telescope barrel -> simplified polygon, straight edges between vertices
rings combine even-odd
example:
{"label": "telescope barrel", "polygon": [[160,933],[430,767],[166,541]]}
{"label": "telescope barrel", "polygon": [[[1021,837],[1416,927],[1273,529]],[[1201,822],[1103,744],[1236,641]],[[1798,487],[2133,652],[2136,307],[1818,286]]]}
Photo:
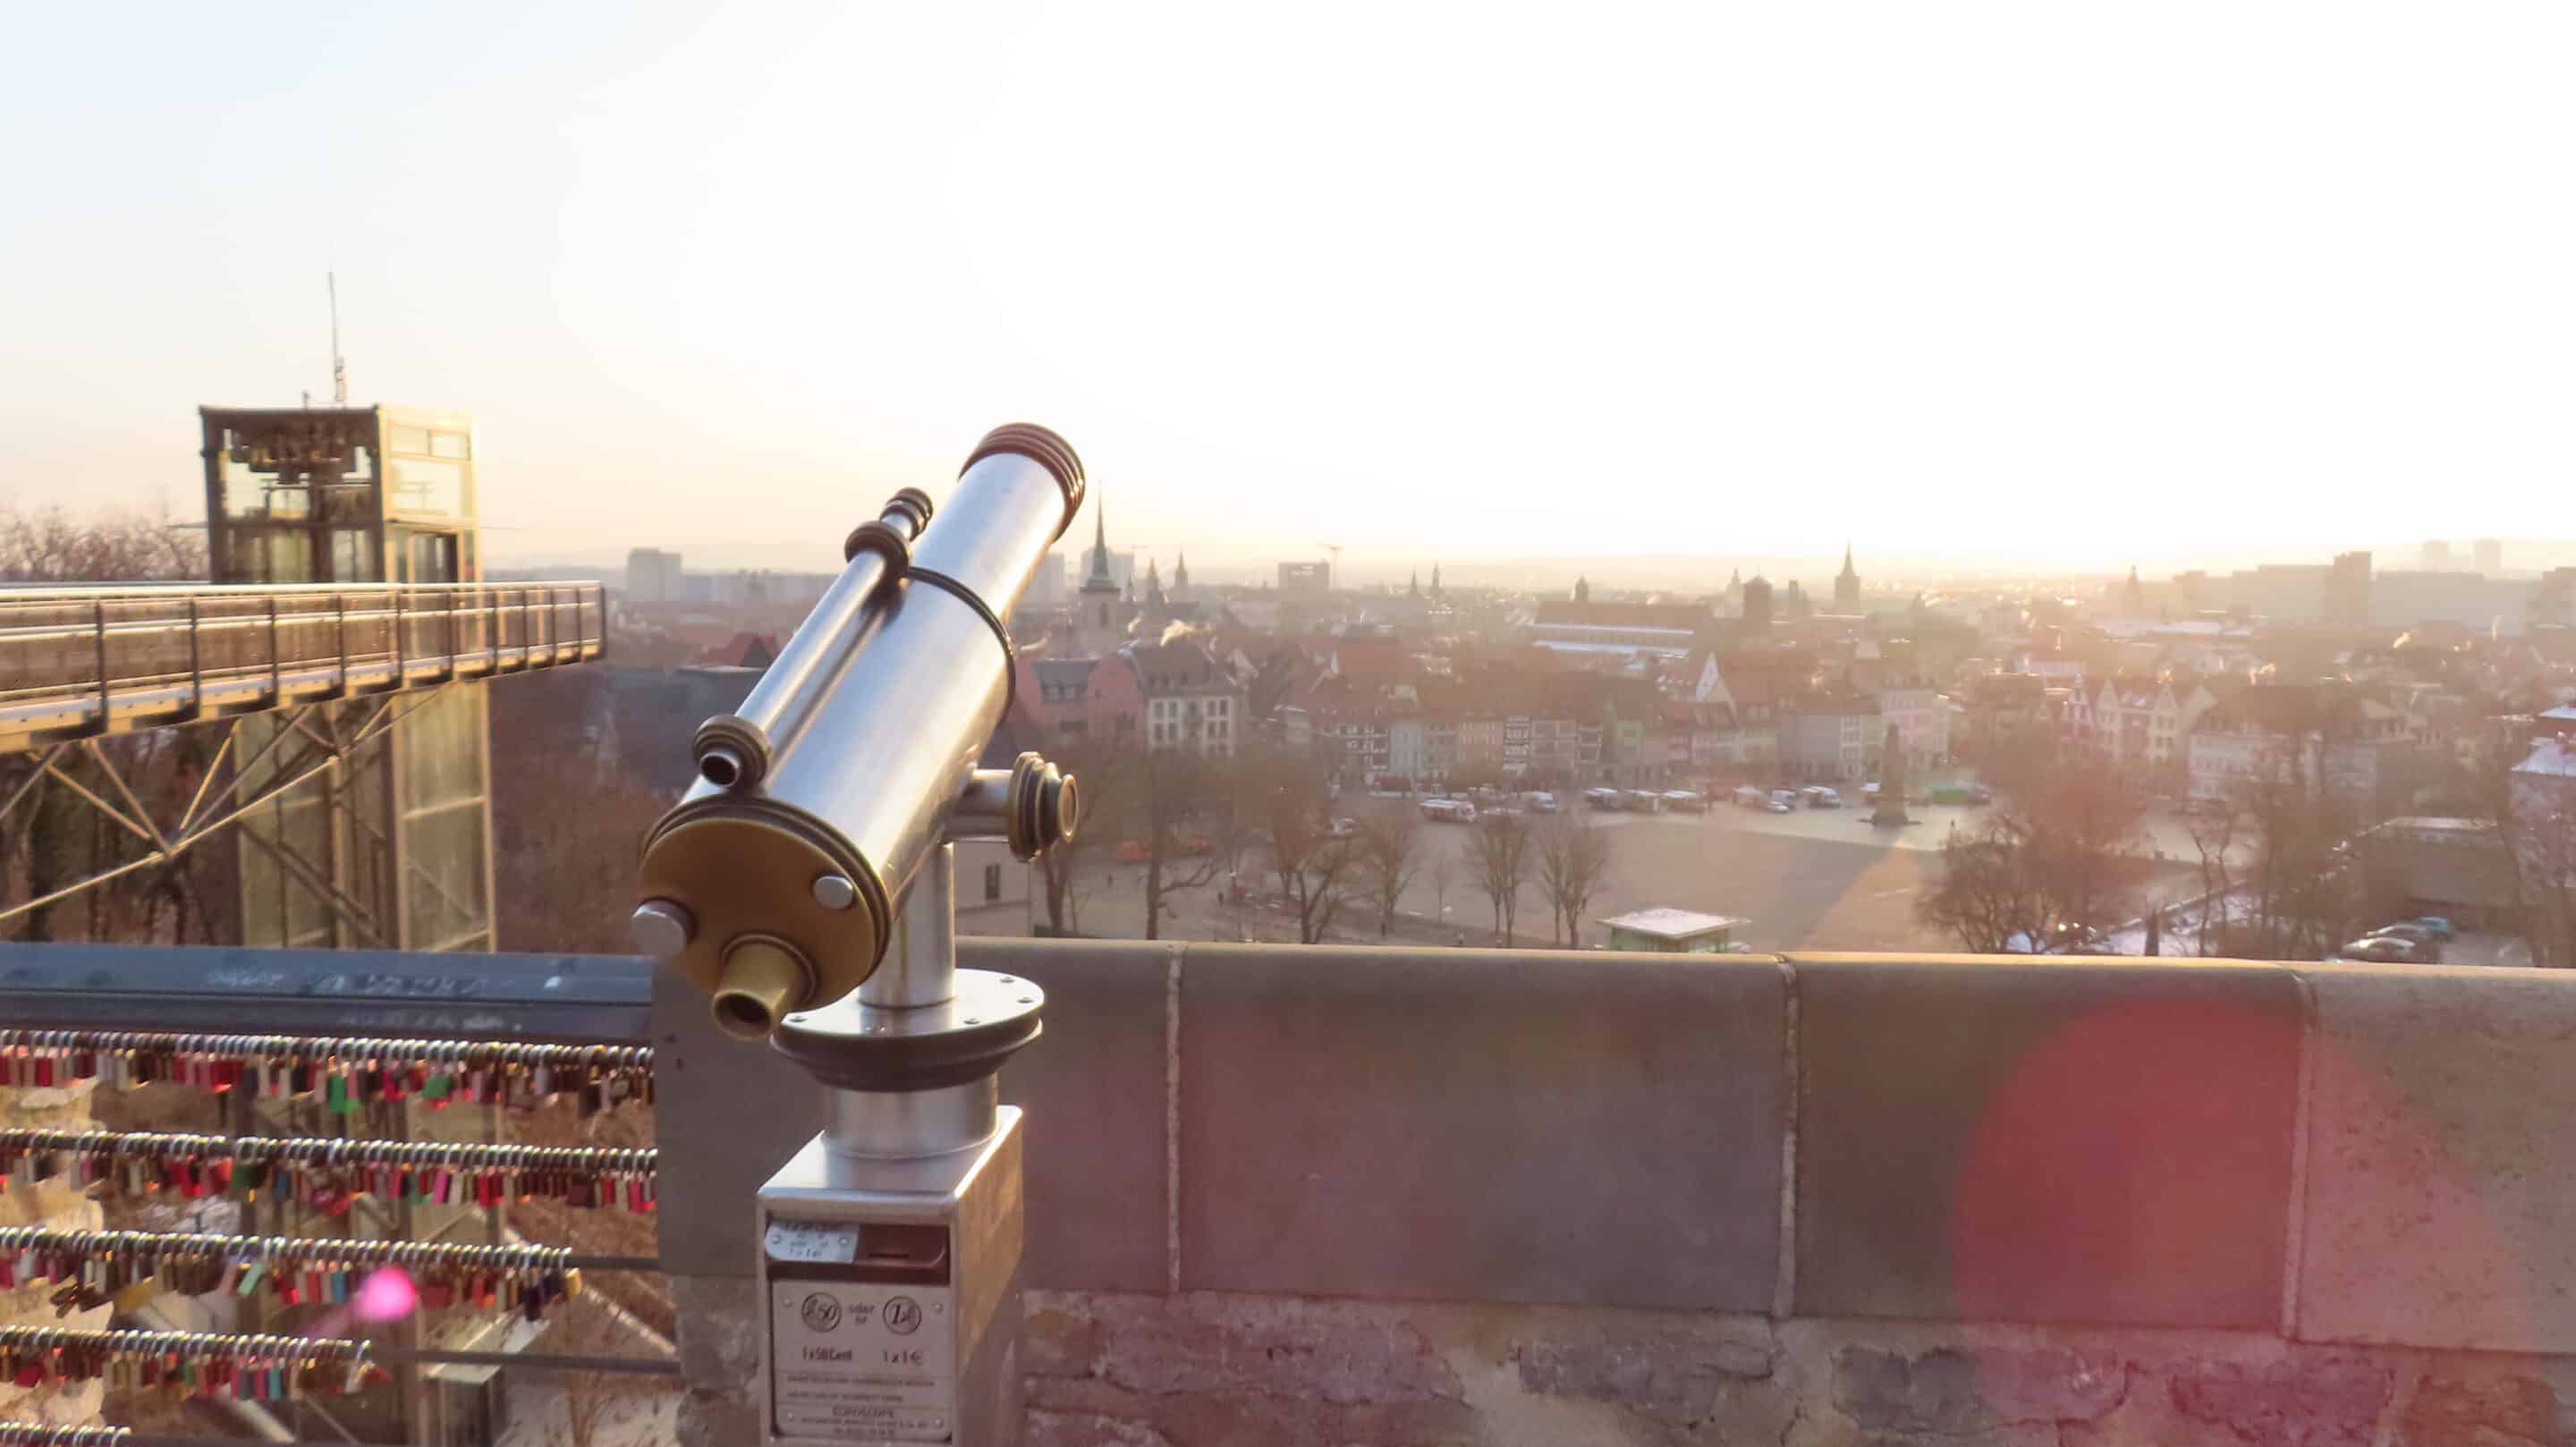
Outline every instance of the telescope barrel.
{"label": "telescope barrel", "polygon": [[846,566],[766,671],[737,714],[707,721],[692,742],[703,779],[722,788],[757,781],[767,771],[773,741],[792,735],[811,708],[822,682],[858,641],[860,620],[890,581],[903,576],[909,547],[933,514],[928,497],[908,487],[891,500],[878,521],[855,530],[845,548]]}
{"label": "telescope barrel", "polygon": [[926,498],[898,496],[879,520],[852,533],[848,567],[793,637],[739,714],[707,721],[696,738],[699,779],[647,837],[637,940],[710,991],[720,1025],[745,1037],[766,1034],[785,1013],[827,1005],[867,981],[885,957],[897,902],[927,858],[944,843],[951,816],[1006,796],[1016,809],[1013,846],[1031,853],[1073,827],[1072,784],[1030,756],[1006,778],[977,776],[976,762],[1010,700],[1012,662],[1006,620],[1047,549],[1078,511],[1087,486],[1073,449],[1046,429],[1016,424],[987,435],[933,519]]}

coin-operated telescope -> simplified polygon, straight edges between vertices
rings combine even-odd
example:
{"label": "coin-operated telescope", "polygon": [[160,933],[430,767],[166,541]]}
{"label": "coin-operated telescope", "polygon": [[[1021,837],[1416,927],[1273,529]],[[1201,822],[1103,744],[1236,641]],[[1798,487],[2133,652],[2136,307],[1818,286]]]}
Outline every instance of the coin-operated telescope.
{"label": "coin-operated telescope", "polygon": [[908,487],[848,536],[845,567],[736,713],[706,720],[693,739],[697,781],[647,837],[632,931],[638,947],[707,990],[716,1025],[744,1040],[765,1038],[826,1087],[828,1125],[758,1193],[764,1440],[775,1447],[886,1442],[1016,1443],[1019,1417],[1015,1357],[1023,1228],[1020,1111],[998,1105],[995,1072],[1039,1033],[1044,994],[1027,980],[954,967],[954,838],[1002,836],[1024,861],[1072,837],[1079,816],[1075,780],[1031,753],[1006,770],[976,767],[1013,688],[1007,618],[1041,558],[1082,505],[1086,481],[1074,450],[1046,428],[1012,424],[979,442],[942,507]]}

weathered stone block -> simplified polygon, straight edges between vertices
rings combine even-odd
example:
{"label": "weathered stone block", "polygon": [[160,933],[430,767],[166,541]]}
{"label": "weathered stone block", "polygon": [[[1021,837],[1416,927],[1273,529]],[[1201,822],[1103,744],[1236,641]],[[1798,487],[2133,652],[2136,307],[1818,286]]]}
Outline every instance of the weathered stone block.
{"label": "weathered stone block", "polygon": [[1242,1390],[1151,1392],[1128,1390],[1100,1380],[1041,1378],[1028,1382],[1031,1419],[1044,1415],[1103,1418],[1131,1432],[1142,1425],[1177,1447],[1448,1447],[1494,1439],[1481,1437],[1476,1416],[1463,1402],[1445,1399],[1405,1402],[1339,1403],[1308,1396]]}
{"label": "weathered stone block", "polygon": [[1383,1404],[1457,1399],[1462,1391],[1454,1370],[1399,1310],[1350,1302],[1190,1297],[1174,1299],[1124,1298],[1098,1303],[1098,1322],[1105,1333],[1099,1376],[1117,1387],[1150,1394],[1258,1392],[1338,1404]]}
{"label": "weathered stone block", "polygon": [[2400,1420],[2395,1447],[2557,1447],[2566,1440],[2560,1428],[2558,1398],[2548,1383],[2528,1376],[2513,1375],[2485,1381],[2433,1378],[2422,1381]]}
{"label": "weathered stone block", "polygon": [[1086,1314],[1058,1306],[1042,1305],[1033,1298],[1026,1303],[1021,1344],[1024,1375],[1080,1377],[1096,1374],[1104,1335],[1099,1323]]}
{"label": "weathered stone block", "polygon": [[1452,1301],[1551,1302],[1768,1312],[1775,1287],[1784,1114],[1785,976],[1768,961],[1521,952],[1288,950],[1193,944],[1184,960],[1180,1077],[1182,1282],[1199,1289]]}
{"label": "weathered stone block", "polygon": [[2067,1348],[1943,1348],[1915,1356],[1863,1347],[1846,1347],[1834,1354],[1833,1406],[1869,1431],[1948,1441],[1978,1441],[2007,1426],[2094,1422],[2117,1406],[2127,1391],[2127,1377],[2119,1362],[2096,1360]]}
{"label": "weathered stone block", "polygon": [[1026,1414],[1024,1447],[1172,1447],[1170,1440],[1147,1424],[1088,1413],[1063,1413],[1034,1410]]}
{"label": "weathered stone block", "polygon": [[2576,979],[2563,972],[2300,966],[2316,1001],[2317,1021],[2296,1332],[2303,1339],[2554,1353],[2576,1352],[2576,1132],[2567,1127],[2576,1103]]}
{"label": "weathered stone block", "polygon": [[2273,966],[1792,956],[1800,1004],[1796,1309],[1799,1315],[2277,1328],[2281,1319],[2303,1008],[2296,978]]}
{"label": "weathered stone block", "polygon": [[2231,1433],[2238,1441],[2270,1447],[2368,1447],[2394,1392],[2394,1372],[2388,1367],[2357,1359],[2310,1360],[2255,1365],[2227,1362],[2209,1363],[2177,1372],[2171,1383],[2172,1400],[2184,1416]]}
{"label": "weathered stone block", "polygon": [[1773,1366],[1770,1351],[1747,1343],[1664,1338],[1591,1342],[1544,1341],[1525,1344],[1517,1351],[1517,1367],[1523,1389],[1539,1394],[1576,1397],[1615,1404],[1655,1421],[1690,1426],[1716,1416],[1722,1403],[1749,1382],[1767,1382]]}

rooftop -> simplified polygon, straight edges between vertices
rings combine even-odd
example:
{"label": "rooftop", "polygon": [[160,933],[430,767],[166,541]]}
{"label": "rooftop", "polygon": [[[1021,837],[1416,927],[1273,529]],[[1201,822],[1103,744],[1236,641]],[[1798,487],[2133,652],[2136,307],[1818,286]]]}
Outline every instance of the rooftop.
{"label": "rooftop", "polygon": [[1598,920],[1605,927],[1677,941],[1739,927],[1751,923],[1747,918],[1715,915],[1674,908],[1650,908]]}

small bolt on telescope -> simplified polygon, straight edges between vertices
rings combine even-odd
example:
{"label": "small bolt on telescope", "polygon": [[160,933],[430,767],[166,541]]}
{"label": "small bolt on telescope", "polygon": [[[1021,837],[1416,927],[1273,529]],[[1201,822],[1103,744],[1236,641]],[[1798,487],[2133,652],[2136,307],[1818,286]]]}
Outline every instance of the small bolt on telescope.
{"label": "small bolt on telescope", "polygon": [[975,447],[944,505],[906,487],[847,537],[844,567],[739,710],[702,723],[693,740],[696,781],[646,838],[632,932],[636,946],[707,991],[716,1026],[741,1040],[767,1040],[826,1087],[827,1127],[759,1191],[763,1440],[781,1447],[884,1442],[1017,1443],[1016,1351],[1023,1214],[1019,1109],[999,1106],[995,1072],[1039,1033],[1044,993],[1024,979],[954,967],[954,839],[1000,836],[1022,861],[1072,837],[1079,819],[1076,780],[1029,752],[1007,770],[976,766],[1011,697],[1013,661],[1006,620],[1045,553],[1082,506],[1087,484],[1073,448],[1047,429],[1018,423],[993,430]]}

